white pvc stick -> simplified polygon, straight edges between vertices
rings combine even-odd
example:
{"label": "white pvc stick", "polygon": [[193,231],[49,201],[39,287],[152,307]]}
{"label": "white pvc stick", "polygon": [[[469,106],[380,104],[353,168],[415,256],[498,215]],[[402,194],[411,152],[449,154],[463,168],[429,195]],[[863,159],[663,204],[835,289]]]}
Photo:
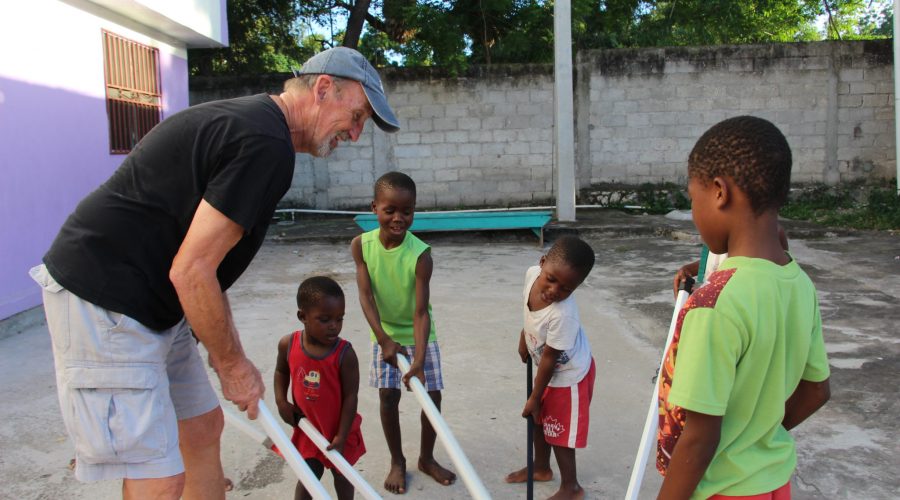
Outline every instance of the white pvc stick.
{"label": "white pvc stick", "polygon": [[362,477],[346,460],[340,453],[335,450],[328,450],[329,442],[315,427],[307,418],[300,418],[298,426],[328,458],[353,485],[360,493],[365,498],[372,500],[381,500],[382,498]]}
{"label": "white pvc stick", "polygon": [[332,499],[298,452],[268,409],[263,400],[259,400],[258,404],[260,420],[268,435],[274,442],[278,449],[312,497],[317,500]]}
{"label": "white pvc stick", "polygon": [[[487,500],[491,498],[463,451],[425,389],[418,377],[411,377],[410,385],[416,398],[444,445],[447,452],[457,469],[471,496],[477,500]],[[410,370],[409,360],[401,354],[396,354],[397,366],[404,375]]]}
{"label": "white pvc stick", "polygon": [[649,454],[651,441],[655,438],[659,419],[659,408],[658,393],[660,381],[666,356],[669,350],[675,332],[678,316],[690,293],[684,290],[679,290],[660,365],[645,422],[642,437],[634,463],[627,491],[625,496],[626,500],[634,500],[638,497]]}
{"label": "white pvc stick", "polygon": [[251,424],[247,419],[222,406],[222,409],[226,422],[232,425],[255,441],[261,444],[266,448],[271,449],[273,443],[271,439],[267,437],[264,433]]}

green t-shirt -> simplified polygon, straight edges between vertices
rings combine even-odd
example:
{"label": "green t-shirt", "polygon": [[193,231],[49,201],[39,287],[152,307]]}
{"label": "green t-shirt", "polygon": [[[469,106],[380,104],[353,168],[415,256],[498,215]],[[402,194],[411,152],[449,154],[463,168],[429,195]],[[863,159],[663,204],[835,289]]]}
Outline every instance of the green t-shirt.
{"label": "green t-shirt", "polygon": [[[379,228],[362,234],[361,239],[362,254],[368,270],[373,293],[383,329],[395,341],[404,346],[414,345],[414,315],[416,304],[416,268],[419,257],[430,247],[408,231],[401,245],[389,250],[385,249],[379,238]],[[430,302],[428,308],[431,323],[428,342],[434,341],[437,337]],[[373,332],[370,339],[376,340]]]}
{"label": "green t-shirt", "polygon": [[764,259],[729,257],[710,278],[710,284],[695,291],[697,302],[685,314],[677,347],[668,404],[704,414],[723,416],[719,446],[692,498],[706,498],[714,494],[733,495],[752,495],[772,491],[789,481],[797,461],[793,437],[782,425],[785,403],[801,380],[819,382],[829,377],[829,368],[823,340],[821,320],[815,288],[809,278],[794,260],[783,267]]}

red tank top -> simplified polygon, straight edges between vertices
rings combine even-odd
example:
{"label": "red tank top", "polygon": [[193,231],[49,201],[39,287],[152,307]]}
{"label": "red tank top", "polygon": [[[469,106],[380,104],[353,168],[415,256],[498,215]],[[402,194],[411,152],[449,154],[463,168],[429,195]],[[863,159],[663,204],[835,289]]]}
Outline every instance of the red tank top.
{"label": "red tank top", "polygon": [[[340,367],[344,354],[351,344],[343,339],[339,339],[330,352],[321,358],[313,357],[303,349],[301,340],[302,331],[293,332],[288,354],[288,361],[291,377],[291,389],[295,403],[309,420],[327,440],[331,441],[335,436],[339,426],[343,398],[340,371]],[[350,464],[354,464],[365,452],[360,428],[361,416],[357,413],[351,426],[342,455]],[[315,458],[331,469],[331,464],[317,447],[299,428],[295,428],[291,441],[304,459]]]}

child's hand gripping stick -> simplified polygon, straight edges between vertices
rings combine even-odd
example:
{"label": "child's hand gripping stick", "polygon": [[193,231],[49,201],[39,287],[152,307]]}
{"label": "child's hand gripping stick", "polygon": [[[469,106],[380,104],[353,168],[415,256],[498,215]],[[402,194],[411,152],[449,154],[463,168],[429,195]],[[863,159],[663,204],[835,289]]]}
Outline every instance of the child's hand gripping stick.
{"label": "child's hand gripping stick", "polygon": [[359,493],[365,498],[371,500],[381,500],[382,498],[362,477],[346,460],[342,455],[335,450],[328,450],[329,442],[315,427],[307,418],[300,418],[298,426],[328,458],[331,462],[354,486]]}

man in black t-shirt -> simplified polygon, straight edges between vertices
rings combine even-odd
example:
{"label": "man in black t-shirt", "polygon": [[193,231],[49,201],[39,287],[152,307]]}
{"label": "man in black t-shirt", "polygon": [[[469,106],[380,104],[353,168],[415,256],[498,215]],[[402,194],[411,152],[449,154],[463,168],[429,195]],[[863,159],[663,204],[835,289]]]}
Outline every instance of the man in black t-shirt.
{"label": "man in black t-shirt", "polygon": [[43,289],[44,304],[52,340],[63,419],[76,448],[76,477],[83,481],[123,478],[123,496],[139,498],[224,497],[224,480],[218,451],[224,418],[191,332],[203,344],[220,381],[223,396],[255,419],[264,387],[259,371],[244,354],[225,292],[244,271],[260,247],[276,206],[292,181],[295,151],[325,157],[343,140],[357,141],[369,117],[383,130],[394,133],[399,125],[386,100],[378,74],[358,51],[336,47],[312,57],[278,95],[261,95],[202,104],[177,113],[157,125],[135,147],[110,179],[82,200],[64,224],[41,264],[30,272]]}

